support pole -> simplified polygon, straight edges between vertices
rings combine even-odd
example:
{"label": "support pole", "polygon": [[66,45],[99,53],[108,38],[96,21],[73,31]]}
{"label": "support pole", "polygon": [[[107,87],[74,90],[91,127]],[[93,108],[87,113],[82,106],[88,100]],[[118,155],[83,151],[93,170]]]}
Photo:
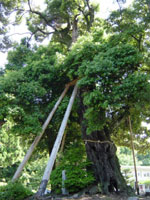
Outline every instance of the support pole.
{"label": "support pole", "polygon": [[76,84],[72,93],[72,96],[71,97],[66,111],[62,122],[60,128],[54,145],[49,159],[41,182],[39,189],[36,195],[38,196],[42,196],[44,194],[48,181],[49,180],[52,169],[57,155],[57,153],[59,149],[62,139],[67,123],[69,117],[73,104],[75,97],[77,93],[77,84]]}
{"label": "support pole", "polygon": [[40,135],[37,136],[27,152],[22,162],[19,166],[12,179],[12,181],[16,181],[19,177],[25,165],[31,156],[33,152],[35,147],[36,147],[44,133],[46,129],[54,114],[62,100],[63,99],[71,84],[70,82],[69,84],[67,84],[64,90],[56,103],[54,107],[50,113],[42,127],[42,131],[41,131]]}
{"label": "support pole", "polygon": [[135,176],[136,182],[135,180],[135,185],[137,193],[138,196],[139,194],[139,188],[138,181],[137,172],[136,163],[134,150],[133,135],[131,122],[130,115],[128,118],[130,131],[131,139],[131,143],[133,158],[134,164]]}
{"label": "support pole", "polygon": [[65,143],[66,137],[66,131],[63,136],[61,145],[59,153],[62,153],[64,150]]}

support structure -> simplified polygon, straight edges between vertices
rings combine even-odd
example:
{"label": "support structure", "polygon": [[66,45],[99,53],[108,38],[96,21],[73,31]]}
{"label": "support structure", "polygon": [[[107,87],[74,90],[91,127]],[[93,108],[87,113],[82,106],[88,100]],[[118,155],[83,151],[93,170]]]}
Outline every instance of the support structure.
{"label": "support structure", "polygon": [[131,139],[131,143],[133,158],[134,164],[135,176],[136,182],[135,180],[135,185],[137,193],[138,196],[139,194],[139,188],[137,174],[136,162],[135,157],[134,149],[133,136],[132,128],[130,116],[128,118],[130,131]]}
{"label": "support structure", "polygon": [[77,84],[76,84],[72,93],[72,96],[71,97],[67,108],[62,122],[60,128],[54,145],[49,159],[48,162],[48,163],[43,176],[39,189],[36,195],[38,196],[42,196],[44,193],[47,186],[48,180],[49,180],[52,169],[57,155],[57,153],[59,149],[63,136],[67,123],[69,117],[73,104],[75,97],[77,93]]}
{"label": "support structure", "polygon": [[23,160],[19,166],[12,179],[12,181],[16,181],[19,177],[25,165],[31,156],[35,148],[39,142],[45,131],[53,116],[58,107],[65,95],[71,85],[75,83],[71,82],[68,84],[67,84],[64,90],[56,103],[54,107],[50,113],[42,127],[42,131],[41,131],[40,135],[37,136],[27,152]]}

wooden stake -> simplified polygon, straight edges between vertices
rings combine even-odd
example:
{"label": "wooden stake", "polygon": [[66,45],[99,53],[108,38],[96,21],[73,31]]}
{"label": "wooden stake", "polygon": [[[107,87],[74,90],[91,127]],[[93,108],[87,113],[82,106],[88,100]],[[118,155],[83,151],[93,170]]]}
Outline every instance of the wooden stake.
{"label": "wooden stake", "polygon": [[41,131],[40,135],[37,136],[27,152],[22,162],[19,166],[12,179],[12,181],[14,181],[18,179],[25,165],[31,156],[35,148],[39,142],[45,131],[54,114],[58,107],[64,97],[70,86],[71,85],[67,84],[64,90],[56,103],[54,107],[50,113],[42,127],[42,131]]}
{"label": "wooden stake", "polygon": [[76,84],[72,93],[72,96],[71,97],[66,111],[62,122],[60,128],[54,145],[49,159],[41,182],[39,189],[36,195],[38,196],[42,196],[44,194],[48,181],[50,177],[51,172],[56,158],[57,153],[59,149],[62,139],[67,123],[69,117],[73,104],[75,97],[77,93],[77,84]]}
{"label": "wooden stake", "polygon": [[131,139],[131,144],[133,157],[134,165],[135,174],[136,182],[135,181],[136,185],[134,186],[136,186],[136,190],[138,195],[139,195],[139,191],[138,180],[137,173],[136,162],[134,150],[133,136],[132,128],[130,116],[128,118],[130,131]]}

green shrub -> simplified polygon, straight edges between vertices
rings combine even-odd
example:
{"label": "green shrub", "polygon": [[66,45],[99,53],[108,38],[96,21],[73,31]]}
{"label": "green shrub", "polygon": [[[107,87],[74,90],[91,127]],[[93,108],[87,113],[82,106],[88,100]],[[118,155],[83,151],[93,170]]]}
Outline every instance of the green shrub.
{"label": "green shrub", "polygon": [[21,184],[18,182],[14,182],[16,183],[9,182],[11,183],[6,184],[8,185],[2,186],[0,188],[0,200],[23,200],[28,197],[32,195],[33,194],[30,190],[26,188]]}
{"label": "green shrub", "polygon": [[66,170],[66,175],[67,179],[65,182],[65,187],[68,191],[70,193],[77,192],[86,187],[94,182],[94,177],[92,173],[87,171],[86,169],[91,163],[86,161],[85,150],[83,146],[78,144],[79,145],[71,145],[67,151],[65,153],[63,158],[59,161],[59,165],[53,171],[51,175],[51,180],[50,178],[51,183],[52,191],[58,194],[61,193],[62,183],[62,171],[65,170]]}
{"label": "green shrub", "polygon": [[150,180],[142,180],[144,181],[139,181],[140,184],[150,185]]}

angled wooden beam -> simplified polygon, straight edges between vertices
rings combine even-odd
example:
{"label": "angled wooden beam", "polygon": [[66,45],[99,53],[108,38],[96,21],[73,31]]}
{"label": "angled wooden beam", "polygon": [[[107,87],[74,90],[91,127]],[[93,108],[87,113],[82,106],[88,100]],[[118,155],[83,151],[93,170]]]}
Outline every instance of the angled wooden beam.
{"label": "angled wooden beam", "polygon": [[55,142],[49,159],[43,176],[39,189],[36,195],[38,196],[42,196],[44,193],[47,186],[48,181],[50,177],[53,166],[57,155],[57,153],[59,149],[63,136],[67,123],[69,117],[73,104],[75,97],[77,93],[77,84],[76,84],[73,91],[67,108],[62,122],[60,128]]}
{"label": "angled wooden beam", "polygon": [[56,103],[54,107],[50,113],[42,127],[42,131],[41,131],[40,135],[37,136],[27,152],[23,160],[19,166],[12,179],[12,181],[14,181],[18,179],[25,165],[31,156],[35,148],[39,142],[45,131],[54,114],[58,107],[65,95],[69,88],[72,83],[71,81],[69,84],[67,84],[64,90]]}
{"label": "angled wooden beam", "polygon": [[139,189],[138,180],[137,171],[136,162],[134,149],[133,134],[131,121],[130,116],[128,117],[129,125],[131,140],[131,145],[133,157],[134,166],[135,176],[135,186],[137,193],[138,196],[139,194]]}

